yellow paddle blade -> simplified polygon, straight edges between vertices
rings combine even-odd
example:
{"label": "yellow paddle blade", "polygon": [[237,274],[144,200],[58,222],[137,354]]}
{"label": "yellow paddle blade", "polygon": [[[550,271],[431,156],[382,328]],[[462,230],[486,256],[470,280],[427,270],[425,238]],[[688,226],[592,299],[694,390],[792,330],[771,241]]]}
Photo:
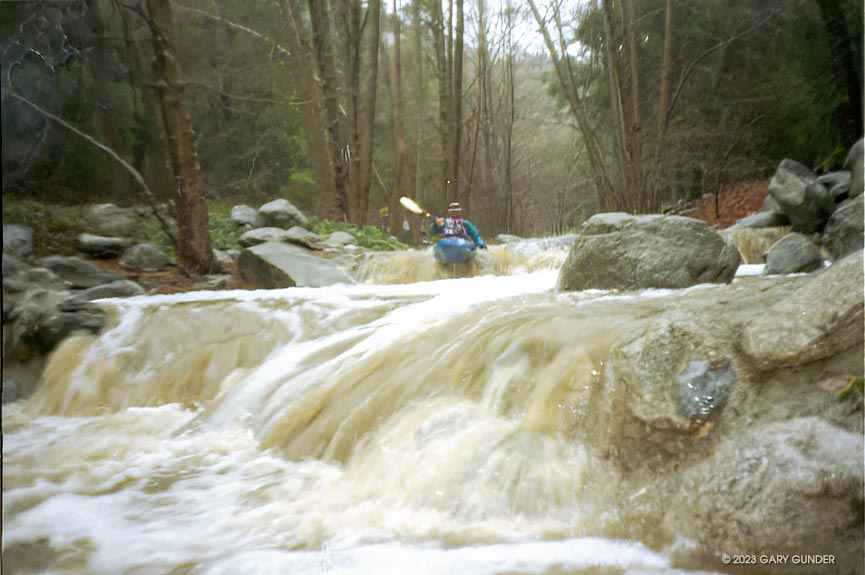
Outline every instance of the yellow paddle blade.
{"label": "yellow paddle blade", "polygon": [[423,214],[424,210],[415,202],[410,198],[404,196],[400,198],[400,203],[403,207],[412,212],[416,214]]}

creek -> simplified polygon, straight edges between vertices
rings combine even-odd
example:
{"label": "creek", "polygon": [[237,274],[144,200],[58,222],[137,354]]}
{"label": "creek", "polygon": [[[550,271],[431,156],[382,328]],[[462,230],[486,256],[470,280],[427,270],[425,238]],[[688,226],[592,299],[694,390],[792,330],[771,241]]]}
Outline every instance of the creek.
{"label": "creek", "polygon": [[709,286],[619,294],[595,290],[558,294],[554,285],[567,243],[526,244],[520,253],[493,246],[482,275],[437,280],[427,251],[377,257],[364,268],[367,284],[321,288],[193,293],[102,301],[111,323],[99,336],[72,336],[53,354],[38,390],[28,401],[3,406],[3,562],[9,573],[173,574],[342,574],[393,573],[483,575],[529,573],[671,574],[716,572],[718,562],[676,564],[676,541],[656,539],[651,525],[634,523],[635,494],[602,453],[593,411],[613,344],[624,334],[639,331],[665,309]]}

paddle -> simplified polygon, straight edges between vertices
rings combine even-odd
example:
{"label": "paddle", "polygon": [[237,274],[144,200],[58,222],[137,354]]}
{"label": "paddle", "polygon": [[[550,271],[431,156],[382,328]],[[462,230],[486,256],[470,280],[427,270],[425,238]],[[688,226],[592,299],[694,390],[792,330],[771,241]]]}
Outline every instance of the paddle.
{"label": "paddle", "polygon": [[412,212],[419,215],[424,215],[428,216],[429,212],[426,211],[418,205],[415,201],[408,197],[404,196],[400,198],[400,203],[403,207]]}

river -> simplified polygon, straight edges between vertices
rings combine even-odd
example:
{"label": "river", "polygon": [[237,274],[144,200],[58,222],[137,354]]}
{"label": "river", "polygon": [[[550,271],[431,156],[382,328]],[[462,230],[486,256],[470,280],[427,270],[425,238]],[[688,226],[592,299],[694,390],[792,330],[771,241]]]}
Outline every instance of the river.
{"label": "river", "polygon": [[381,256],[365,268],[366,284],[311,289],[205,292],[103,301],[111,323],[98,337],[74,336],[54,354],[38,390],[27,402],[3,406],[3,573],[124,575],[345,574],[661,574],[714,572],[718,562],[680,564],[675,557],[682,542],[654,540],[650,526],[628,524],[632,494],[594,449],[590,397],[604,377],[604,362],[617,335],[640,325],[688,290],[651,290],[627,295],[604,292],[557,293],[554,287],[566,243],[525,244],[522,252],[493,247],[487,274],[427,281],[428,252]]}

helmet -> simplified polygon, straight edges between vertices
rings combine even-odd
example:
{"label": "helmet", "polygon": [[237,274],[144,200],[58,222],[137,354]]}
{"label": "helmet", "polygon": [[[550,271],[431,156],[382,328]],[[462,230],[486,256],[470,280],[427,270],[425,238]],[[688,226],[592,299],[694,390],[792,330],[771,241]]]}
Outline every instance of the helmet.
{"label": "helmet", "polygon": [[457,202],[453,202],[449,204],[448,209],[449,212],[459,212],[461,211],[461,207],[459,203]]}

